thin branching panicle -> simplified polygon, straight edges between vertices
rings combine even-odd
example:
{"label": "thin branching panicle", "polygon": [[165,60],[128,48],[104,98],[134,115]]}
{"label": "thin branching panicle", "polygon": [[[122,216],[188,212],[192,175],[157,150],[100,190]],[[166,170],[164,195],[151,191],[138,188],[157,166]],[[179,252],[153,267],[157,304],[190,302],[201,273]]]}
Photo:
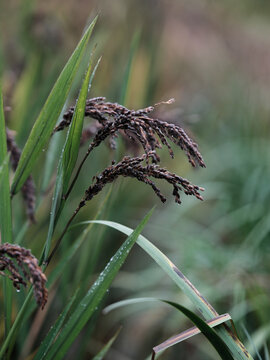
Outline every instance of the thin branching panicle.
{"label": "thin branching panicle", "polygon": [[[153,106],[138,110],[130,110],[123,106],[116,103],[105,102],[105,98],[100,97],[87,100],[85,111],[85,116],[88,116],[98,121],[100,125],[100,130],[96,125],[97,132],[92,142],[89,147],[89,152],[107,138],[117,136],[117,133],[121,131],[128,137],[137,140],[142,146],[146,154],[151,157],[153,162],[158,163],[160,159],[156,152],[163,144],[167,147],[172,158],[174,156],[173,151],[168,141],[168,139],[184,150],[192,166],[198,165],[205,168],[205,165],[196,143],[189,137],[181,127],[161,120],[149,117],[149,114],[154,111],[155,107]],[[62,130],[70,124],[74,110],[73,106],[64,114],[63,119],[60,123],[54,130],[54,132]],[[93,131],[88,133],[92,138]],[[164,103],[172,103],[172,98],[171,100]],[[91,128],[94,132],[94,127]],[[84,133],[84,139],[86,138]]]}
{"label": "thin branching panicle", "polygon": [[123,160],[106,168],[102,173],[94,177],[95,183],[86,190],[84,199],[81,201],[80,206],[83,206],[86,202],[90,200],[102,190],[105,185],[114,181],[120,176],[135,178],[144,183],[150,185],[162,202],[167,200],[160,190],[150,178],[154,178],[164,180],[173,186],[173,194],[177,203],[181,203],[179,191],[183,191],[187,195],[192,195],[201,200],[203,200],[200,192],[205,189],[192,184],[187,180],[173,173],[172,173],[156,164],[149,164],[143,165],[143,163],[146,159],[147,155],[145,154],[140,157],[124,157]]}
{"label": "thin branching panicle", "polygon": [[[154,111],[154,106],[138,110],[130,110],[123,106],[116,103],[105,102],[105,97],[98,97],[87,100],[85,111],[85,115],[95,119],[96,123],[85,129],[82,134],[81,144],[85,144],[90,136],[92,139],[86,153],[79,166],[67,193],[63,195],[63,199],[67,199],[89,154],[104,141],[109,137],[112,148],[115,146],[115,138],[119,133],[124,134],[126,138],[132,141],[137,141],[142,147],[145,153],[141,156],[131,157],[126,156],[118,163],[105,168],[99,175],[94,177],[94,183],[85,192],[85,196],[80,202],[57,241],[55,247],[46,261],[47,265],[51,260],[62,240],[66,231],[73,220],[83,206],[103,189],[105,185],[114,181],[120,176],[135,178],[139,181],[151,186],[153,190],[163,203],[167,200],[151,178],[163,180],[172,185],[173,189],[172,193],[177,203],[181,204],[180,195],[181,190],[187,195],[192,195],[201,200],[203,199],[200,193],[204,189],[198,186],[192,184],[187,180],[159,166],[160,158],[156,150],[161,148],[163,145],[167,147],[172,158],[174,154],[169,141],[180,147],[186,154],[191,165],[205,167],[205,164],[196,144],[185,132],[180,126],[149,117],[149,114]],[[70,107],[68,111],[64,114],[63,119],[55,128],[53,133],[62,130],[70,125],[75,107]],[[174,101],[172,99],[164,103],[169,104]]]}

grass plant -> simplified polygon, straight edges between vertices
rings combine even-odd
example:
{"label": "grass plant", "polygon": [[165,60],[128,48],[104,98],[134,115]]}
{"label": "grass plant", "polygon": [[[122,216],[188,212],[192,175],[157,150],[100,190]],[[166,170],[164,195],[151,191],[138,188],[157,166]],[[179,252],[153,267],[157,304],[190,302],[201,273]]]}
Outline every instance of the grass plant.
{"label": "grass plant", "polygon": [[[264,176],[268,157],[268,143],[260,131],[250,132],[243,121],[245,110],[227,130],[227,138],[219,145],[219,134],[209,125],[201,129],[203,158],[193,138],[179,124],[162,119],[160,108],[168,109],[173,99],[135,110],[129,108],[133,70],[139,55],[142,30],[138,30],[133,37],[122,80],[119,102],[110,102],[104,96],[92,97],[96,76],[103,65],[103,59],[95,60],[97,50],[90,49],[89,41],[97,21],[96,17],[85,30],[79,42],[53,86],[49,78],[35,105],[30,98],[45,66],[33,47],[28,66],[14,91],[14,107],[5,107],[0,90],[0,223],[1,235],[0,254],[1,296],[0,359],[70,359],[74,357],[100,359],[121,357],[114,348],[117,343],[125,340],[130,329],[124,325],[132,317],[130,324],[140,323],[145,340],[134,357],[176,359],[183,348],[183,358],[215,358],[239,360],[269,358],[268,349],[269,327],[266,320],[269,314],[267,287],[265,281],[267,266],[263,267],[261,260],[268,248],[266,240],[269,233],[269,186]],[[174,315],[178,309],[179,319],[166,310],[155,318],[154,309],[147,310],[145,302],[159,300],[169,305]],[[166,206],[150,211],[153,201],[147,189],[151,188],[162,204],[167,200],[167,187],[171,187],[175,203],[168,201]],[[202,171],[190,173],[183,162],[172,162],[180,148],[193,169],[208,167]],[[172,338],[182,324],[187,327],[187,319],[196,326]],[[200,331],[203,335],[190,352],[187,338],[196,338]],[[101,315],[106,304],[119,309],[115,314]],[[132,309],[132,303],[141,304],[141,315]],[[31,132],[26,121],[36,114]],[[112,329],[120,320],[124,322],[121,330]],[[148,101],[153,82],[145,92]],[[150,256],[150,263],[143,259],[144,252]],[[70,102],[76,90],[76,105]],[[243,238],[240,245],[236,240],[239,234]],[[113,228],[118,231],[116,235],[106,228]],[[141,342],[134,337],[135,348]],[[207,114],[208,121],[217,114]],[[173,171],[166,168],[176,163]],[[177,174],[183,172],[190,180]],[[151,241],[141,234],[143,230]],[[121,305],[129,308],[127,314]],[[147,214],[141,221],[141,213]],[[18,114],[22,115],[16,124]]]}

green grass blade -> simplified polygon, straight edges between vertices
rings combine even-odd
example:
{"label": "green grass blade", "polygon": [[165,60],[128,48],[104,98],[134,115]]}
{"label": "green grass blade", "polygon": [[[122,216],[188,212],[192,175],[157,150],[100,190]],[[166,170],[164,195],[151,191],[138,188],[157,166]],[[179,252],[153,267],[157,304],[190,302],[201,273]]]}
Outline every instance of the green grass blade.
{"label": "green grass blade", "polygon": [[12,243],[12,227],[11,204],[10,196],[9,179],[9,170],[7,162],[7,144],[6,137],[5,122],[3,106],[3,102],[2,93],[0,87],[0,163],[2,166],[2,172],[0,188],[0,222],[1,236],[2,242],[7,242]]}
{"label": "green grass blade", "polygon": [[49,186],[52,178],[55,167],[56,167],[58,154],[61,150],[61,145],[62,135],[64,135],[60,132],[54,134],[51,140],[49,145],[48,150],[46,153],[46,158],[44,166],[41,189],[41,195],[44,195],[48,189]]}
{"label": "green grass blade", "polygon": [[120,332],[121,328],[119,328],[114,335],[103,347],[99,352],[92,360],[103,360],[106,355],[110,349],[114,342],[118,336]]}
{"label": "green grass blade", "polygon": [[126,259],[132,247],[135,243],[139,235],[148,221],[153,211],[150,211],[134,231],[127,239],[111,259],[101,274],[74,311],[65,326],[47,355],[46,360],[54,359],[55,360],[63,359],[67,351],[82,329],[94,313],[96,308],[99,306],[113,280]]}
{"label": "green grass blade", "polygon": [[[202,314],[207,321],[219,315],[211,305],[185,276],[163,253],[148,240],[141,235],[138,238],[137,243],[170,277],[192,302]],[[232,331],[226,326],[224,325],[219,327],[217,331],[230,350],[236,360],[249,360],[253,359],[239,339],[235,337]],[[132,229],[117,223],[108,221],[97,221],[94,223],[99,223],[113,228],[128,235],[132,232]],[[87,224],[90,222],[84,222],[83,223]]]}
{"label": "green grass blade", "polygon": [[88,70],[85,77],[75,109],[68,135],[67,140],[64,151],[63,162],[64,179],[63,180],[63,194],[66,194],[71,176],[77,160],[80,144],[81,135],[82,131],[85,114],[85,109],[87,96],[91,88],[92,82],[101,59],[99,59],[91,74],[92,62],[92,54],[91,56],[91,60],[88,67]]}
{"label": "green grass blade", "polygon": [[193,312],[181,305],[174,302],[163,300],[162,299],[163,302],[168,304],[176,308],[192,321],[196,327],[200,330],[216,350],[222,360],[234,360],[228,348],[224,342],[218,334],[204,321]]}
{"label": "green grass blade", "polygon": [[52,236],[56,222],[63,208],[64,202],[62,198],[63,193],[67,190],[70,178],[76,162],[78,154],[84,118],[86,100],[88,92],[91,71],[92,65],[92,61],[90,60],[85,78],[83,82],[72,120],[58,165],[57,175],[53,198],[50,215],[50,222],[45,248],[44,258],[47,258],[50,250]]}
{"label": "green grass blade", "polygon": [[[2,243],[6,242],[11,243],[13,242],[12,235],[12,224],[11,201],[10,196],[9,177],[9,173],[7,147],[6,134],[4,113],[2,91],[0,86],[0,163],[2,166],[0,188],[0,223],[1,239]],[[12,283],[8,278],[4,278],[3,281],[4,291],[5,331],[5,335],[7,336],[11,326],[12,300]]]}
{"label": "green grass blade", "polygon": [[145,302],[163,302],[168,304],[176,308],[180,311],[192,321],[196,326],[196,327],[183,332],[179,335],[186,335],[179,337],[182,339],[176,341],[175,338],[180,336],[175,336],[167,340],[161,344],[153,348],[154,355],[178,343],[202,332],[206,337],[209,341],[215,348],[223,360],[233,360],[233,358],[227,347],[221,338],[211,328],[219,325],[226,321],[230,320],[231,318],[229,314],[225,314],[216,318],[209,322],[209,324],[204,321],[193,312],[186,308],[174,302],[169,301],[165,300],[161,300],[157,298],[136,298],[120,301],[110,305],[104,309],[103,313],[107,314],[109,312],[123,306]]}
{"label": "green grass blade", "polygon": [[[87,228],[83,231],[82,235],[79,237],[63,256],[62,260],[59,261],[57,265],[49,275],[48,278],[47,286],[50,290],[51,287],[64,271],[65,266],[68,266],[69,263],[88,235],[92,228],[94,224],[90,223]],[[19,329],[26,317],[32,313],[28,311],[31,304],[31,300],[33,292],[31,288],[22,307],[17,315],[14,323],[8,336],[0,350],[0,360],[4,356],[5,352],[8,348],[13,343]],[[111,192],[110,190],[100,206],[95,218],[99,218],[110,196]]]}
{"label": "green grass blade", "polygon": [[6,157],[0,166],[0,187],[3,179],[4,182],[4,180],[6,171],[8,171],[9,157],[8,153]]}
{"label": "green grass blade", "polygon": [[92,55],[89,63],[87,72],[80,91],[79,97],[77,102],[72,120],[58,165],[57,175],[52,204],[50,215],[50,223],[45,247],[44,258],[47,258],[50,250],[52,237],[56,223],[64,207],[65,200],[63,196],[67,192],[71,176],[77,160],[79,149],[81,136],[85,114],[86,99],[91,86],[92,81],[100,61],[100,58],[91,74],[92,62]]}
{"label": "green grass blade", "polygon": [[152,297],[141,297],[139,298],[134,298],[118,301],[109,305],[105,308],[102,311],[104,315],[108,314],[110,312],[120,308],[124,306],[128,306],[130,305],[142,303],[159,301],[159,299]]}
{"label": "green grass blade", "polygon": [[50,329],[48,333],[43,341],[40,346],[34,358],[34,360],[40,360],[44,359],[57,335],[61,329],[63,325],[69,311],[71,307],[76,299],[78,292],[77,290],[68,303],[65,307],[63,311],[57,319],[55,323]]}
{"label": "green grass blade", "polygon": [[259,353],[259,350],[255,344],[252,337],[249,333],[245,326],[242,323],[242,328],[249,342],[250,346],[249,345],[250,351],[251,353],[256,354],[256,358],[259,360],[263,360],[262,359]]}
{"label": "green grass blade", "polygon": [[49,139],[53,129],[68,95],[72,82],[77,71],[90,36],[97,19],[97,16],[89,26],[78,45],[71,56],[60,75],[48,97],[48,98],[39,115],[35,123],[24,148],[15,174],[12,186],[12,194],[17,193],[23,185],[27,178],[30,174],[37,159],[46,145]]}
{"label": "green grass blade", "polygon": [[[92,229],[94,225],[94,223],[90,223],[87,227],[82,233],[73,243],[63,255],[61,259],[50,273],[48,277],[48,281],[47,284],[48,288],[50,288],[63,272],[65,267],[68,266],[69,262],[72,260],[75,255],[75,254],[80,247],[88,236]],[[106,196],[99,207],[99,208],[95,216],[95,219],[101,218],[100,217],[104,210],[106,206],[111,195],[111,187]],[[69,228],[70,231],[74,226],[74,225]]]}
{"label": "green grass blade", "polygon": [[92,67],[92,54],[91,57],[86,75],[82,85],[78,99],[72,119],[71,125],[69,128],[66,142],[64,147],[63,160],[63,194],[65,194],[68,188],[70,178],[77,160],[79,149],[81,136],[85,114],[86,98],[87,100],[88,91],[91,85],[90,80],[91,71]]}
{"label": "green grass blade", "polygon": [[31,288],[25,300],[23,305],[18,313],[5,341],[1,347],[0,352],[0,359],[3,359],[5,354],[7,350],[11,351],[11,349],[15,342],[15,340],[18,330],[22,324],[22,323],[30,302],[32,298],[33,292],[33,288]]}

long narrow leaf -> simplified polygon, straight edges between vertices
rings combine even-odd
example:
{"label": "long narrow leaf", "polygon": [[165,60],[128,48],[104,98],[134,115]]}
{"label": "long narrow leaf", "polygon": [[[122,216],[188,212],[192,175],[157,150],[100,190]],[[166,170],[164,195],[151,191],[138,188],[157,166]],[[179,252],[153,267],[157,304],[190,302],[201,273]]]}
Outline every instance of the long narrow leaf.
{"label": "long narrow leaf", "polygon": [[151,216],[152,212],[151,210],[138,226],[131,234],[128,238],[111,259],[101,274],[74,311],[63,330],[58,337],[47,356],[46,360],[54,359],[55,360],[63,359],[67,351],[82,329],[94,313],[96,308],[99,306],[105,295],[107,290],[123,264],[136,240]]}
{"label": "long narrow leaf", "polygon": [[77,160],[79,149],[81,136],[85,114],[85,109],[87,96],[91,85],[90,82],[90,78],[92,66],[92,54],[91,57],[86,75],[82,85],[78,99],[72,119],[71,125],[69,129],[66,143],[64,148],[63,161],[63,194],[65,194],[68,188],[70,178]]}
{"label": "long narrow leaf", "polygon": [[[176,304],[178,309],[184,313],[190,320],[194,322],[196,326],[182,332],[181,333],[170,338],[159,345],[154,347],[153,351],[155,355],[174,345],[200,333],[202,329],[198,326],[201,324],[201,320],[204,324],[207,324],[209,328],[215,327],[229,320],[231,320],[231,316],[228,314],[224,314],[214,318],[206,322],[202,320],[194,313],[190,311],[184,307],[180,305]],[[106,307],[103,311],[104,314],[121,307],[139,303],[152,302],[154,301],[159,302],[161,301],[169,304],[175,307],[175,304],[165,300],[161,300],[157,298],[135,298],[131,299],[128,299],[114,303]],[[228,351],[228,349],[224,343],[216,333],[214,333],[214,342],[213,346],[218,345],[218,351],[222,357],[223,353],[226,359],[232,359],[231,355]],[[223,342],[219,348],[220,340],[215,341],[215,337],[217,337]],[[207,327],[205,331],[208,331]],[[192,314],[192,316],[189,315]]]}
{"label": "long narrow leaf", "polygon": [[60,151],[60,149],[62,138],[63,133],[59,132],[54,134],[51,140],[49,145],[48,150],[46,153],[46,158],[43,170],[43,172],[41,190],[41,194],[44,195],[47,190],[51,180],[52,179],[54,170],[57,163],[57,155]]}
{"label": "long narrow leaf", "polygon": [[[51,287],[63,272],[65,266],[68,266],[69,262],[73,259],[74,255],[79,248],[85,240],[92,228],[94,224],[92,222],[83,232],[82,234],[67,251],[54,269],[49,275],[47,284],[49,289]],[[12,342],[13,343],[17,333],[22,323],[27,317],[31,315],[31,311],[29,311],[33,290],[31,289],[28,294],[22,307],[18,313],[7,338],[1,348],[0,353],[0,359],[4,356],[5,352]],[[99,218],[111,194],[111,191],[109,191],[102,203],[95,217],[95,218]]]}
{"label": "long narrow leaf", "polygon": [[[52,237],[56,221],[56,217],[58,218],[63,208],[64,202],[62,198],[63,193],[65,193],[68,187],[69,181],[77,159],[84,118],[86,101],[88,91],[90,84],[89,84],[92,65],[92,60],[91,58],[88,68],[79,96],[72,119],[72,123],[71,123],[58,165],[56,182],[54,192],[50,215],[50,221],[44,256],[46,259],[50,250]],[[59,205],[57,210],[57,204]]]}
{"label": "long narrow leaf", "polygon": [[[176,284],[186,295],[203,315],[206,320],[211,320],[213,317],[220,316],[211,305],[195,287],[175,265],[156,247],[144,237],[140,235],[136,243],[147,252],[157,263],[171,278]],[[237,360],[249,360],[253,359],[247,350],[241,342],[226,325],[222,325],[216,330]],[[132,232],[132,229],[118,223],[107,221],[94,221],[95,223],[99,223],[108,226],[128,235]],[[90,222],[85,222],[83,223],[87,224]]]}
{"label": "long narrow leaf", "polygon": [[0,163],[2,166],[2,171],[0,189],[0,226],[2,242],[12,242],[12,228],[11,205],[10,197],[9,178],[9,170],[7,164],[7,145],[5,123],[2,93],[0,87]]}
{"label": "long narrow leaf", "polygon": [[[154,348],[155,352],[157,353],[172,346],[190,338],[200,333],[201,332],[198,327],[193,327],[189,329],[182,332],[181,333],[174,336]],[[231,319],[230,315],[228,314],[224,314],[217,317],[213,318],[213,320],[209,320],[206,322],[211,328],[219,325]]]}
{"label": "long narrow leaf", "polygon": [[37,159],[46,145],[68,95],[71,85],[83,55],[90,36],[97,19],[97,16],[89,26],[64,68],[55,84],[44,106],[41,111],[39,116],[35,123],[24,148],[15,174],[12,186],[12,194],[17,193],[23,185],[25,181],[30,174]]}
{"label": "long narrow leaf", "polygon": [[[204,335],[216,350],[222,360],[234,360],[226,345],[219,335],[204,321],[193,312],[181,305],[174,302],[163,300],[162,299],[163,302],[168,304],[174,307],[180,311],[193,322],[196,326]],[[162,348],[155,347],[153,350],[153,360],[155,354],[160,351],[164,349]]]}
{"label": "long narrow leaf", "polygon": [[9,156],[8,153],[5,159],[2,163],[1,165],[0,163],[0,187],[3,180],[4,182],[5,175],[8,170],[9,158]]}
{"label": "long narrow leaf", "polygon": [[11,328],[5,341],[1,347],[0,352],[0,359],[3,359],[5,354],[7,350],[11,351],[14,345],[17,332],[19,328],[22,324],[22,321],[26,313],[27,309],[28,306],[31,300],[33,293],[33,288],[31,288],[28,294],[22,307],[16,317],[14,323],[13,323]]}
{"label": "long narrow leaf", "polygon": [[68,303],[65,307],[65,308],[56,321],[54,325],[53,325],[43,341],[40,346],[34,358],[34,360],[40,360],[44,359],[50,348],[57,335],[61,329],[69,311],[72,305],[76,299],[78,292],[77,290]]}
{"label": "long narrow leaf", "polygon": [[[61,259],[59,260],[57,264],[51,272],[48,277],[48,281],[47,283],[49,289],[63,272],[65,268],[73,258],[75,254],[80,247],[89,235],[94,225],[94,223],[90,223],[87,227],[82,233],[73,243],[63,255]],[[102,201],[94,218],[98,220],[106,207],[111,195],[112,189],[111,187],[103,201]],[[72,226],[71,226],[69,230],[70,230],[74,227]]]}
{"label": "long narrow leaf", "polygon": [[[2,170],[0,186],[0,221],[1,241],[4,242],[12,243],[12,225],[11,202],[10,198],[9,177],[9,169],[7,161],[8,160],[6,134],[4,113],[3,106],[3,100],[1,86],[0,89],[0,163],[2,166]],[[11,324],[12,298],[12,284],[8,278],[3,278],[4,290],[4,296],[5,318],[5,333],[7,337]]]}

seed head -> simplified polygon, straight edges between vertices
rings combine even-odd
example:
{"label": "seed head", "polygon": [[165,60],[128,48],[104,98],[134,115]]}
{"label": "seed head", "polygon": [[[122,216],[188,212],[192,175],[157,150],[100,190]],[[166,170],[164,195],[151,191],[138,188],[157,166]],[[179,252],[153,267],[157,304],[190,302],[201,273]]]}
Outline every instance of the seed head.
{"label": "seed head", "polygon": [[[5,276],[12,280],[14,287],[18,290],[20,289],[20,285],[26,286],[26,280],[30,281],[33,286],[35,298],[38,305],[43,309],[47,301],[48,293],[45,284],[47,280],[45,275],[42,271],[38,264],[37,259],[31,254],[30,250],[20,247],[21,246],[5,243],[0,246],[0,275]],[[6,269],[7,273],[4,272]]]}
{"label": "seed head", "polygon": [[94,184],[87,189],[84,197],[80,203],[79,207],[83,207],[87,201],[91,200],[96,195],[103,189],[105,185],[114,181],[121,176],[134,178],[146,184],[151,186],[153,190],[163,203],[167,200],[156,185],[150,178],[154,178],[164,180],[173,186],[173,194],[177,203],[181,203],[179,191],[183,191],[187,195],[192,195],[201,200],[204,200],[199,192],[205,189],[192,184],[187,180],[173,173],[172,173],[156,164],[148,164],[150,163],[142,164],[147,160],[147,155],[145,154],[140,157],[124,157],[123,160],[116,164],[113,164],[105,169],[102,173],[94,177]]}
{"label": "seed head", "polygon": [[[175,157],[169,141],[180,147],[186,154],[191,165],[205,167],[204,162],[197,145],[186,133],[181,127],[161,120],[149,117],[149,114],[153,111],[155,107],[161,103],[143,109],[135,110],[130,110],[123,106],[116,103],[105,102],[105,98],[100,97],[87,100],[85,111],[85,115],[94,119],[100,124],[100,128],[96,127],[97,131],[89,147],[90,151],[96,147],[108,137],[112,139],[114,145],[114,139],[120,132],[130,139],[137,140],[142,146],[147,157],[147,161],[151,158],[152,162],[156,163],[160,161],[160,158],[156,152],[163,145],[167,147],[172,158]],[[54,130],[54,132],[62,130],[70,124],[74,110],[73,106],[64,114],[63,119],[60,123]],[[164,103],[170,104],[172,99]]]}

